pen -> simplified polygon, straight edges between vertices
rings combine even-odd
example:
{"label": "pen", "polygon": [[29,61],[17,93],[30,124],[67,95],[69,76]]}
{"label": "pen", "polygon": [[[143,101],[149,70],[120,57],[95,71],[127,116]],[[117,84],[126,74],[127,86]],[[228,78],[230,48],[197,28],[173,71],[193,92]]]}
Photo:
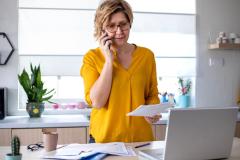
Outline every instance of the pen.
{"label": "pen", "polygon": [[135,146],[135,148],[138,148],[146,146],[152,144],[150,143],[147,143],[143,144]]}
{"label": "pen", "polygon": [[67,145],[63,145],[57,148],[56,149],[56,150],[67,146],[68,144]]}

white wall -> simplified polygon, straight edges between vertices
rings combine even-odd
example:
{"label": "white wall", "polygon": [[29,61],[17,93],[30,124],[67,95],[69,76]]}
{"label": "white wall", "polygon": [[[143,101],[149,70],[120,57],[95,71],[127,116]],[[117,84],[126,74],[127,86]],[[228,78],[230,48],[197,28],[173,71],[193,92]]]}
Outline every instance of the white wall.
{"label": "white wall", "polygon": [[11,108],[18,105],[17,94],[18,94],[17,89],[17,83],[18,63],[18,49],[17,45],[18,33],[17,34],[18,28],[17,26],[18,22],[18,18],[17,14],[18,12],[17,7],[18,1],[16,0],[0,0],[0,32],[4,32],[8,35],[10,40],[15,48],[16,49],[12,56],[8,62],[7,65],[1,65],[0,68],[0,87],[7,87],[8,89],[8,104],[9,108],[7,109],[11,112]]}
{"label": "white wall", "polygon": [[[207,106],[229,106],[236,105],[236,101],[237,95],[240,90],[240,50],[208,50],[207,48],[209,36],[209,31],[215,40],[217,34],[221,31],[224,31],[228,33],[232,32],[240,34],[240,0],[197,0],[197,22],[198,58],[198,64],[197,73],[198,75],[196,85],[196,105],[200,107]],[[209,66],[209,60],[210,58],[218,64],[214,66]],[[224,65],[219,64],[224,60]]]}
{"label": "white wall", "polygon": [[[197,0],[197,39],[198,43],[197,66],[196,99],[196,105],[200,107],[209,106],[230,106],[236,104],[236,97],[239,90],[240,92],[240,50],[226,51],[228,50],[213,51],[207,49],[208,41],[208,33],[211,32],[214,37],[220,31],[240,33],[240,21],[239,17],[240,13],[240,0]],[[0,32],[6,32],[15,46],[16,50],[6,66],[0,66],[0,87],[6,87],[9,89],[8,98],[8,104],[11,115],[11,107],[17,106],[18,102],[17,97],[17,84],[18,62],[18,56],[17,43],[18,37],[17,32],[18,30],[17,25],[18,21],[17,0],[0,0]],[[209,57],[216,61],[224,60],[225,64],[223,65],[209,66]]]}

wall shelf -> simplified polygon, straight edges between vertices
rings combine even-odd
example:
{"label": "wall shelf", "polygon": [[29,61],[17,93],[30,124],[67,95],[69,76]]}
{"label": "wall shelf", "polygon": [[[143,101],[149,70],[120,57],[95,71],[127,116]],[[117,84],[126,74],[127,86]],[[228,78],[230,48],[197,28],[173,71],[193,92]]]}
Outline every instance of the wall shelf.
{"label": "wall shelf", "polygon": [[217,49],[240,49],[240,44],[236,44],[224,43],[225,44],[221,43],[219,44],[210,44],[208,48],[208,49],[212,50]]}
{"label": "wall shelf", "polygon": [[1,37],[0,42],[0,65],[6,65],[14,51],[15,50],[13,46],[6,33],[2,32],[0,32],[0,39]]}

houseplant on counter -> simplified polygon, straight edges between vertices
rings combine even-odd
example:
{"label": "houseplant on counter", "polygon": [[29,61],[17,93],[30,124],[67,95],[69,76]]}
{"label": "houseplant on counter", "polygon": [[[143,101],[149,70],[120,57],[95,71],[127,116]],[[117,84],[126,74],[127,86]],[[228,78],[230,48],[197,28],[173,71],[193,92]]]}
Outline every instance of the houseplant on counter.
{"label": "houseplant on counter", "polygon": [[44,103],[45,101],[52,103],[49,101],[53,96],[54,89],[53,89],[49,91],[45,88],[44,89],[44,84],[42,81],[41,76],[41,72],[40,65],[36,66],[34,66],[31,64],[30,65],[31,72],[30,74],[32,75],[29,75],[24,68],[22,72],[19,76],[18,74],[18,79],[25,92],[27,96],[27,100],[26,109],[30,117],[41,117],[41,115],[44,110]]}
{"label": "houseplant on counter", "polygon": [[191,90],[192,84],[192,83],[190,79],[186,79],[186,80],[181,77],[178,77],[178,80],[179,88],[178,88],[180,93],[179,100],[179,107],[183,107],[184,108],[189,107],[190,103],[190,96],[189,94]]}
{"label": "houseplant on counter", "polygon": [[16,136],[14,136],[11,141],[11,149],[12,153],[9,153],[5,155],[5,160],[21,160],[22,158],[22,154],[20,152],[20,141],[18,137]]}

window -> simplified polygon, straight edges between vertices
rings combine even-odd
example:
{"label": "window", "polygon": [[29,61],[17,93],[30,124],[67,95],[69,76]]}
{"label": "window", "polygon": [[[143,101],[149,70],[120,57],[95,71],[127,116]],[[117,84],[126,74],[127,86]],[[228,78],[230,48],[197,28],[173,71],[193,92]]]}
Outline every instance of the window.
{"label": "window", "polygon": [[[66,103],[83,101],[84,97],[82,80],[79,74],[83,56],[89,49],[97,47],[98,45],[93,36],[93,23],[95,10],[100,0],[39,0],[19,0],[19,49],[20,71],[24,68],[28,69],[30,61],[36,65],[41,64],[43,79],[48,87],[56,89],[56,94],[53,99],[61,103]],[[176,94],[176,76],[185,76],[191,78],[195,81],[196,59],[196,43],[195,22],[196,18],[195,11],[195,0],[161,0],[157,1],[151,0],[128,0],[134,11],[134,19],[129,41],[138,45],[148,47],[155,53],[157,66],[157,71],[159,82],[159,92],[166,91]],[[26,97],[20,85],[19,88],[19,106],[15,112],[21,112],[21,109],[25,109]],[[73,113],[65,109],[63,112],[59,110],[53,110],[51,105],[48,105],[48,110],[44,112],[45,114],[60,113]],[[74,110],[74,113],[82,112]],[[193,90],[193,97],[195,95]]]}
{"label": "window", "polygon": [[178,102],[177,98],[179,94],[178,89],[178,83],[177,77],[183,77],[191,79],[193,83],[191,101],[194,106],[195,96],[195,92],[194,88],[195,84],[196,66],[196,29],[195,25],[196,17],[194,14],[170,13],[154,13],[136,12],[133,17],[135,17],[130,39],[129,41],[150,48],[154,52],[156,59],[158,82],[158,88],[160,93],[162,94],[166,92],[169,94],[172,93],[177,101]]}

